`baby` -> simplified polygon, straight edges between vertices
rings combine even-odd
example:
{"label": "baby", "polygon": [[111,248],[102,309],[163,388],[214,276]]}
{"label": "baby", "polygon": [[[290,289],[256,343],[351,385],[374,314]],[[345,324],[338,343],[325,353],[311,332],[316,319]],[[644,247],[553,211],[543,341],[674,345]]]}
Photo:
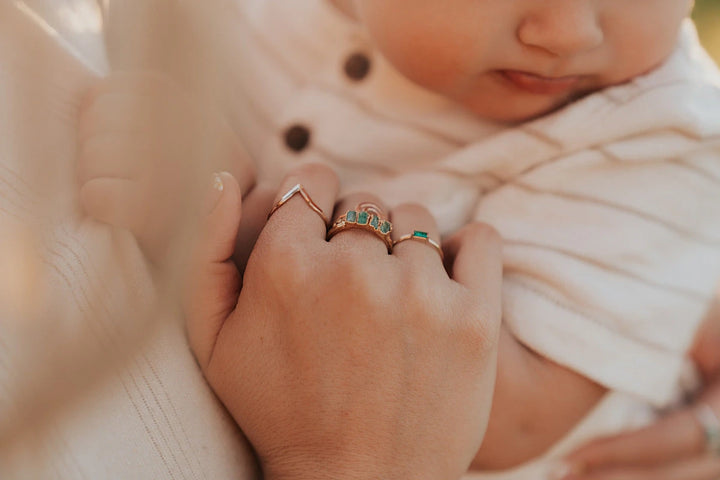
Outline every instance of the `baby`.
{"label": "baby", "polygon": [[[211,128],[215,155],[208,159],[208,169],[240,165],[236,134],[255,162],[259,183],[276,186],[288,170],[299,163],[320,162],[331,165],[340,175],[343,192],[370,191],[390,206],[411,202],[424,204],[434,215],[445,235],[474,220],[492,224],[504,238],[503,322],[494,402],[486,439],[473,464],[472,478],[520,480],[548,477],[551,461],[585,440],[639,425],[683,396],[693,375],[694,339],[720,277],[720,74],[699,45],[688,16],[692,1],[486,0],[335,0],[240,0],[222,10],[227,24],[213,40],[234,47],[238,61],[217,62],[223,79],[215,94],[230,124]],[[106,221],[127,226],[154,246],[163,235],[145,233],[146,226],[165,223],[118,221],[105,205],[143,204],[172,182],[160,175],[172,166],[136,165],[146,182],[141,194],[89,186],[94,177],[116,175],[120,168],[110,164],[101,175],[93,166],[117,157],[118,142],[106,142],[83,151],[83,199],[89,212]],[[127,103],[106,100],[127,89],[127,77],[95,92],[83,116],[84,139],[117,130],[117,126],[97,119],[116,118]],[[188,148],[152,158],[174,159],[193,152]],[[175,112],[154,123],[183,117]],[[153,92],[168,91],[156,79]]]}

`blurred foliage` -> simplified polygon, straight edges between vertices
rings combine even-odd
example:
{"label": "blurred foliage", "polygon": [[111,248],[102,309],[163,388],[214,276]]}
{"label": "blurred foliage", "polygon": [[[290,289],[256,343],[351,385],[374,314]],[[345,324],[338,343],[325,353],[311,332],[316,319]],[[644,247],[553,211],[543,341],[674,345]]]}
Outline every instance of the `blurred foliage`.
{"label": "blurred foliage", "polygon": [[693,13],[693,17],[698,27],[702,41],[705,46],[718,63],[720,63],[720,0],[696,0],[695,9]]}

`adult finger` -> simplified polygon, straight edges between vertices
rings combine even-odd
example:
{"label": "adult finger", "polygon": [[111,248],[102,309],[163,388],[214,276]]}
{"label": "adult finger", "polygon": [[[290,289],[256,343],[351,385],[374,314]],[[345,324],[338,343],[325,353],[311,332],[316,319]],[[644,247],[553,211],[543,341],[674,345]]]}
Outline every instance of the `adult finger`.
{"label": "adult finger", "polygon": [[200,234],[194,244],[191,256],[190,269],[183,297],[190,343],[200,364],[204,369],[209,363],[217,336],[224,322],[236,306],[240,288],[240,275],[232,259],[241,213],[241,193],[238,183],[230,174],[223,172],[214,176],[212,187],[206,198],[206,217],[201,220]]}
{"label": "adult finger", "polygon": [[388,217],[387,210],[378,197],[369,193],[354,193],[342,199],[336,207],[333,220],[350,211],[355,212],[357,224],[364,223],[368,228],[360,226],[347,228],[336,233],[330,240],[333,245],[360,253],[374,252],[380,255],[388,255],[388,245],[380,238],[378,234],[370,230],[376,224],[378,228]]}
{"label": "adult finger", "polygon": [[275,199],[276,204],[284,199],[283,205],[276,209],[269,220],[266,227],[261,236],[283,236],[285,240],[297,243],[313,239],[325,241],[328,226],[319,213],[314,210],[309,202],[298,192],[288,198],[295,187],[301,186],[308,197],[321,211],[328,223],[339,191],[339,182],[337,176],[331,168],[320,164],[306,164],[293,171],[283,180],[278,194]]}
{"label": "adult finger", "polygon": [[393,255],[414,265],[443,266],[442,260],[443,254],[440,245],[440,235],[437,223],[429,211],[423,206],[416,204],[402,204],[392,210],[391,217],[393,224],[392,240],[396,243],[393,248]]}
{"label": "adult finger", "polygon": [[459,283],[480,294],[482,299],[487,299],[492,303],[501,297],[502,261],[502,241],[500,235],[490,225],[479,223],[474,223],[466,226],[443,242],[443,248],[446,254],[445,265],[452,278]]}
{"label": "adult finger", "polygon": [[667,464],[656,465],[652,467],[622,468],[616,468],[598,471],[590,474],[565,477],[564,480],[717,480],[720,476],[720,458],[704,456]]}
{"label": "adult finger", "polygon": [[237,235],[235,250],[233,258],[241,273],[242,274],[254,246],[260,234],[268,219],[268,215],[273,205],[277,189],[265,184],[260,184],[254,187],[250,192],[243,200],[243,213]]}
{"label": "adult finger", "polygon": [[141,185],[136,181],[126,179],[101,177],[89,180],[80,188],[80,197],[83,207],[88,215],[100,221],[136,232],[146,219],[142,211],[138,207],[138,203],[142,197]]}
{"label": "adult finger", "polygon": [[85,140],[81,146],[78,156],[78,179],[81,185],[94,178],[107,177],[134,179],[139,179],[143,171],[143,164],[151,160],[151,146],[140,137],[132,135],[116,135],[107,133],[97,135]]}
{"label": "adult finger", "polygon": [[[78,122],[77,137],[81,143],[94,136],[106,132],[120,132],[133,135],[137,135],[146,132],[155,132],[162,133],[163,125],[158,120],[159,111],[160,107],[157,102],[147,101],[121,93],[112,93],[99,96],[81,114]],[[167,141],[173,141],[170,137]]]}
{"label": "adult finger", "polygon": [[704,434],[698,422],[689,409],[669,414],[650,426],[641,429],[594,441],[567,456],[564,461],[571,468],[593,471],[597,469],[624,466],[646,466],[693,457],[703,452],[705,445]]}

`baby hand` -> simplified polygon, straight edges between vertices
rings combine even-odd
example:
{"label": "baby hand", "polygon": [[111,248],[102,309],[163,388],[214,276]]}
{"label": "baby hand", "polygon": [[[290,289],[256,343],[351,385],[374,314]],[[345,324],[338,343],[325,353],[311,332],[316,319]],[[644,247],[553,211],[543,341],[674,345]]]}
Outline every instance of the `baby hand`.
{"label": "baby hand", "polygon": [[202,203],[202,194],[213,171],[231,171],[243,189],[249,189],[254,181],[254,170],[236,136],[219,112],[193,98],[171,79],[163,74],[142,72],[114,74],[100,81],[87,96],[80,110],[78,133],[78,173],[81,201],[86,213],[100,221],[129,230],[133,233],[150,260],[159,262],[165,259],[172,241],[186,227],[190,228]]}

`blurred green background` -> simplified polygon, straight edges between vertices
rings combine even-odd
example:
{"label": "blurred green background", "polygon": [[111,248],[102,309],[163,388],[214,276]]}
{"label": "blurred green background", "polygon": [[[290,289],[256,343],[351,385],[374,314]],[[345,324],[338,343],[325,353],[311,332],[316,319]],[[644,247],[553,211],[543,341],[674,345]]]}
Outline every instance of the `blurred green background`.
{"label": "blurred green background", "polygon": [[694,9],[693,17],[699,29],[701,39],[708,50],[718,63],[720,63],[720,0],[696,0],[695,11]]}

